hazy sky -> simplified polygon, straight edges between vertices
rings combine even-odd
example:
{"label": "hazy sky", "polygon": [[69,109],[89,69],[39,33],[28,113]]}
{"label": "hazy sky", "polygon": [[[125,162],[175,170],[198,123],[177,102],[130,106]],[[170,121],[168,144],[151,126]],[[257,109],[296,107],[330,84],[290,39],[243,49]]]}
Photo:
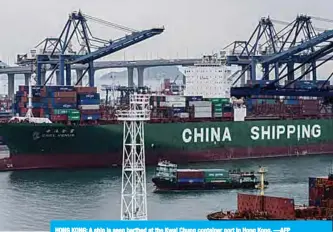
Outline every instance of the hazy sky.
{"label": "hazy sky", "polygon": [[[152,58],[161,57],[167,58],[172,57],[197,57],[205,53],[216,51],[235,40],[243,40],[247,39],[261,17],[269,15],[273,18],[285,21],[292,21],[300,13],[328,18],[332,17],[332,0],[264,0],[207,0],[203,1],[193,0],[98,0],[91,1],[85,0],[58,0],[54,1],[42,0],[11,0],[2,2],[0,12],[2,31],[0,39],[0,57],[3,61],[13,63],[17,53],[27,52],[35,45],[46,37],[59,35],[71,11],[80,9],[86,14],[137,29],[146,29],[156,26],[165,26],[165,32],[160,35],[125,50],[126,59]],[[112,30],[92,26],[93,31],[105,38],[115,38],[115,31],[119,37],[125,33]],[[113,60],[124,59],[124,52],[122,51],[108,58]]]}

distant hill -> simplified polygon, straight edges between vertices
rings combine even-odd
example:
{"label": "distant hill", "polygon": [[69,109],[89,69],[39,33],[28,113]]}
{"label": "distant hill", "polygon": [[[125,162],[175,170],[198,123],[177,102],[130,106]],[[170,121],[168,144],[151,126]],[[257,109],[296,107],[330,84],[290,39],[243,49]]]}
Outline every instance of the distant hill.
{"label": "distant hill", "polygon": [[[181,72],[179,71],[177,66],[168,66],[166,67],[158,67],[146,68],[144,72],[144,80],[150,81],[154,81],[158,79],[170,78],[172,81],[178,76],[182,76]],[[123,82],[127,82],[128,73],[126,69],[125,71],[117,72],[110,72],[106,74],[105,74],[98,78],[101,82],[103,82],[114,79],[116,81]],[[136,69],[134,69],[134,82],[137,83],[137,77],[138,77]]]}

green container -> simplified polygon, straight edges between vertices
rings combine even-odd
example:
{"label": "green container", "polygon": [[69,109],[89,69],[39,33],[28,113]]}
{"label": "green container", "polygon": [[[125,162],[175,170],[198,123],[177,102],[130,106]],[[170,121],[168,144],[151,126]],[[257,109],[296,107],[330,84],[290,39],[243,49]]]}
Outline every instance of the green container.
{"label": "green container", "polygon": [[206,178],[205,181],[206,183],[219,182],[230,183],[233,181],[229,178]]}
{"label": "green container", "polygon": [[214,108],[214,112],[221,113],[222,113],[222,108]]}
{"label": "green container", "polygon": [[80,119],[80,115],[69,115],[68,118],[68,120],[73,121],[79,121]]}
{"label": "green container", "polygon": [[223,104],[221,103],[214,103],[213,106],[215,108],[222,108]]}
{"label": "green container", "polygon": [[230,101],[230,99],[228,98],[210,98],[210,101],[213,103],[229,103]]}
{"label": "green container", "polygon": [[56,115],[68,114],[68,110],[66,109],[53,109],[53,114]]}
{"label": "green container", "polygon": [[229,172],[223,169],[215,169],[217,170],[213,169],[215,170],[206,170],[204,171],[205,175],[205,178],[216,178],[214,179],[221,178],[229,178]]}
{"label": "green container", "polygon": [[275,104],[276,103],[275,99],[267,99],[266,102],[268,104]]}
{"label": "green container", "polygon": [[80,111],[74,109],[72,110],[68,110],[68,115],[71,116],[80,116]]}

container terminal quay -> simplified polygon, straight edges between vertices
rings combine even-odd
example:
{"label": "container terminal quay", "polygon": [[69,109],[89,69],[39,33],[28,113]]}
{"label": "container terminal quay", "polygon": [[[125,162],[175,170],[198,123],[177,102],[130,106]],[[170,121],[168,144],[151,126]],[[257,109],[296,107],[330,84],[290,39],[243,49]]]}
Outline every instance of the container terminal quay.
{"label": "container terminal quay", "polygon": [[[0,69],[0,74],[8,74],[8,95],[0,100],[0,166],[1,174],[15,175],[28,170],[42,171],[75,170],[121,168],[121,220],[147,220],[147,183],[151,183],[160,190],[182,192],[189,190],[220,190],[231,194],[233,189],[260,189],[260,195],[238,193],[237,199],[238,213],[222,212],[209,214],[208,220],[251,219],[327,219],[333,215],[330,192],[321,195],[323,185],[331,187],[331,172],[323,179],[310,180],[308,188],[310,193],[309,206],[301,210],[295,206],[294,198],[267,197],[262,192],[270,189],[281,175],[268,184],[264,177],[268,171],[262,167],[251,170],[243,164],[273,162],[289,159],[313,158],[320,155],[326,159],[333,154],[333,86],[331,82],[333,71],[326,66],[333,59],[333,30],[329,28],[321,30],[314,25],[318,21],[328,21],[328,19],[299,14],[292,22],[285,22],[267,17],[262,17],[247,40],[237,40],[215,53],[196,58],[125,61],[98,61],[102,58],[142,42],[158,39],[168,28],[160,27],[138,30],[115,24],[86,14],[81,11],[74,11],[70,15],[58,37],[44,39],[37,48],[26,54],[17,54],[17,66],[11,67],[4,64]],[[96,71],[111,68],[127,68],[127,86],[104,86],[101,91],[107,92],[104,100],[95,83]],[[144,81],[144,69],[160,66],[177,66],[181,76],[164,78],[160,89],[149,88]],[[94,36],[90,29],[90,21],[124,31],[124,37],[111,40]],[[15,88],[15,74],[25,74],[25,84]],[[210,166],[219,162],[226,165],[235,162],[233,168]],[[154,175],[146,176],[146,168],[156,168]],[[143,194],[136,194],[137,199],[133,200],[132,192],[138,188]],[[138,81],[135,85],[133,71],[137,71]],[[327,75],[323,72],[324,67],[332,72]],[[54,75],[56,85],[49,84]],[[199,232],[215,232],[208,228]],[[75,41],[79,41],[79,48],[74,48]],[[209,213],[202,211],[202,219]],[[180,84],[176,82],[177,77],[182,80]],[[132,175],[139,177],[134,182]],[[241,169],[235,167],[242,162]],[[189,232],[183,228],[178,232]],[[72,70],[77,74],[72,78]],[[310,176],[302,176],[304,181]],[[260,215],[252,213],[260,210]],[[310,212],[317,212],[315,217]]]}

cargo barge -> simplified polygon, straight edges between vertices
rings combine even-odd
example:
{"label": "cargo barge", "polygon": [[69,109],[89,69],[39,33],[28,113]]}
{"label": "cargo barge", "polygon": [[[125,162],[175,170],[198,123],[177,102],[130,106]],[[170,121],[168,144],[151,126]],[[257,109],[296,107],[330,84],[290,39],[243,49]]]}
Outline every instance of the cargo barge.
{"label": "cargo barge", "polygon": [[262,188],[260,195],[244,194],[238,192],[237,201],[237,209],[235,212],[229,211],[223,211],[212,213],[207,215],[207,220],[332,220],[333,218],[333,177],[331,174],[327,177],[313,178],[309,178],[309,206],[304,205],[296,206],[294,199],[288,198],[265,196]]}
{"label": "cargo barge", "polygon": [[[156,165],[161,158],[177,164],[213,161],[322,154],[333,154],[333,131],[332,108],[326,99],[286,98],[258,96],[235,99],[230,97],[230,90],[235,71],[214,58],[208,57],[194,67],[187,67],[183,70],[186,80],[185,87],[176,89],[170,80],[165,80],[163,92],[154,92],[148,89],[147,93],[151,95],[151,119],[145,126],[146,165]],[[115,101],[115,105],[102,104],[100,95],[95,87],[69,86],[32,86],[32,98],[28,96],[29,90],[28,86],[18,86],[13,107],[16,116],[7,122],[0,123],[0,144],[6,151],[0,155],[0,170],[14,170],[52,168],[92,168],[117,166],[122,164],[123,125],[116,118],[117,109],[127,108],[128,94],[141,90],[133,88],[120,88],[121,96]],[[31,98],[33,118],[25,118]],[[256,81],[251,81],[250,86]]]}
{"label": "cargo barge", "polygon": [[[252,189],[256,188],[260,182],[254,172],[242,172],[239,170],[229,170],[229,171],[222,169],[178,169],[177,165],[165,160],[159,162],[156,168],[156,173],[152,180],[156,188],[154,192],[163,192],[187,190],[206,190],[229,189],[237,189],[241,188],[248,189]],[[265,187],[268,185],[268,181],[264,181]]]}

